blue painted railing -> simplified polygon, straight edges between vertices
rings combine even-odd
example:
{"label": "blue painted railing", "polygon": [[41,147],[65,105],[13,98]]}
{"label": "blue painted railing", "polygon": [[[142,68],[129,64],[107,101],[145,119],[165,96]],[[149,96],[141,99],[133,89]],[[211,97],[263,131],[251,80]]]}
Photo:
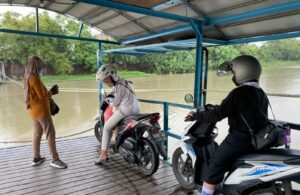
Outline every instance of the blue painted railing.
{"label": "blue painted railing", "polygon": [[[167,102],[161,101],[151,100],[139,99],[139,101],[145,103],[154,104],[163,105],[163,118],[164,124],[163,128],[166,138],[165,143],[164,143],[167,149],[167,154],[168,152],[168,138],[169,136],[174,138],[177,139],[181,139],[181,136],[177,134],[169,128],[169,107],[176,107],[188,109],[193,109],[194,107],[192,106],[180,104]],[[163,159],[166,160],[168,159]]]}
{"label": "blue painted railing", "polygon": [[[164,123],[163,130],[166,136],[165,145],[167,149],[167,155],[168,153],[168,138],[169,136],[174,138],[177,139],[181,139],[181,136],[176,133],[169,128],[169,107],[176,107],[188,109],[193,109],[194,107],[192,106],[174,103],[167,102],[161,101],[151,100],[139,99],[140,102],[146,103],[159,105],[163,105],[163,119]],[[300,124],[291,123],[287,123],[289,124],[291,129],[300,131]],[[290,147],[286,145],[285,147],[288,148]],[[165,159],[163,160],[169,160],[167,159],[169,158]]]}

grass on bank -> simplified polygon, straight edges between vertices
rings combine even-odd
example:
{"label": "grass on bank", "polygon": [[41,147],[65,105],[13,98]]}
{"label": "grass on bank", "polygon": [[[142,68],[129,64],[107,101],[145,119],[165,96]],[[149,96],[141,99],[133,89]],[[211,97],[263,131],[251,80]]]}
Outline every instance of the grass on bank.
{"label": "grass on bank", "polygon": [[261,62],[261,63],[264,69],[265,68],[269,68],[276,67],[285,66],[296,65],[300,65],[300,62],[298,61],[275,61],[271,62]]}
{"label": "grass on bank", "polygon": [[[95,80],[95,73],[91,74],[73,75],[54,75],[42,76],[41,78],[43,82],[48,82],[67,81],[78,81],[91,80]],[[121,77],[125,78],[144,77],[154,75],[152,74],[136,71],[120,71],[119,74]]]}
{"label": "grass on bank", "polygon": [[[67,81],[78,81],[91,80],[95,80],[95,73],[91,74],[73,75],[55,75],[43,76],[41,77],[43,82],[48,82]],[[268,68],[284,66],[296,65],[300,65],[300,62],[298,61],[274,61],[272,62],[261,62],[263,68]],[[156,74],[151,74],[143,72],[137,71],[121,71],[120,70],[119,75],[124,78],[144,77],[155,75]]]}

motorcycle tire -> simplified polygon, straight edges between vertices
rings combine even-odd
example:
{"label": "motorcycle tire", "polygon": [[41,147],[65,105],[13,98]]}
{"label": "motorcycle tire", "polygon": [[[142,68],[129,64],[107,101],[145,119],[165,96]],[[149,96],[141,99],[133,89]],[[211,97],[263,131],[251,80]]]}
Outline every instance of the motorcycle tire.
{"label": "motorcycle tire", "polygon": [[[159,164],[159,155],[156,151],[156,149],[153,143],[149,140],[145,138],[142,139],[143,150],[144,150],[146,146],[148,150],[147,154],[151,154],[150,161],[146,163],[149,164],[147,163],[151,162],[151,167],[146,169],[142,161],[143,157],[145,161],[145,156],[141,155],[141,156],[139,159],[140,163],[139,161],[138,167],[140,172],[146,176],[149,176],[153,174],[158,170]],[[144,153],[144,151],[139,151],[141,149],[138,149],[138,153],[139,152]]]}
{"label": "motorcycle tire", "polygon": [[95,124],[94,128],[94,132],[95,136],[99,142],[101,146],[102,140],[103,127],[104,127],[101,121],[99,121]]}
{"label": "motorcycle tire", "polygon": [[182,163],[187,165],[189,170],[189,175],[186,180],[184,178],[182,167],[179,167],[179,160],[184,153],[183,152],[181,148],[177,148],[173,154],[172,159],[172,166],[173,172],[176,178],[179,183],[183,188],[188,190],[192,190],[196,189],[196,184],[194,181],[194,172],[193,168],[192,161],[191,157],[187,154],[187,157],[185,162]]}

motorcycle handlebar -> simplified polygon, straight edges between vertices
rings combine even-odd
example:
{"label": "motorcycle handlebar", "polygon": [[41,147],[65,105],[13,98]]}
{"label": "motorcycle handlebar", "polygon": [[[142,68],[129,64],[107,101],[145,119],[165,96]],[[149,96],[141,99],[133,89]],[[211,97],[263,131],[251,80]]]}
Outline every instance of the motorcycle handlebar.
{"label": "motorcycle handlebar", "polygon": [[187,122],[194,121],[192,116],[188,115],[189,116],[186,116],[184,121]]}

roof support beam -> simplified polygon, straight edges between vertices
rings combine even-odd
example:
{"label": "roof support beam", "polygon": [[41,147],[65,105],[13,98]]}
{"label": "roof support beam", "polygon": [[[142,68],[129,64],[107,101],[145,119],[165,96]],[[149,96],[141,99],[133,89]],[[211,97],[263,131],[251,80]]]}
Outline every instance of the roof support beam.
{"label": "roof support beam", "polygon": [[[106,18],[101,18],[101,19],[92,24],[92,26],[96,26],[113,18],[119,16],[119,14],[118,13],[114,13],[113,15],[105,17]],[[109,9],[105,11],[102,13],[103,14],[110,11]]]}
{"label": "roof support beam", "polygon": [[84,23],[82,22],[81,22],[78,35],[78,39],[81,35]]}
{"label": "roof support beam", "polygon": [[27,3],[26,1],[25,6],[29,6],[32,0],[27,0]]}
{"label": "roof support beam", "polygon": [[153,31],[146,26],[140,22],[139,22],[134,18],[130,16],[124,12],[122,11],[116,10],[116,12],[117,12],[121,15],[129,20],[138,26],[147,31],[153,33]]}
{"label": "roof support beam", "polygon": [[76,2],[75,4],[73,4],[67,8],[63,11],[60,13],[64,15],[66,14],[75,7],[77,6]]}
{"label": "roof support beam", "polygon": [[119,51],[115,52],[108,53],[111,54],[117,55],[115,54],[123,55],[127,55],[138,56],[142,56],[148,53],[137,52],[139,53],[135,52],[134,53],[132,52],[124,52]]}
{"label": "roof support beam", "polygon": [[269,41],[281,39],[296,38],[300,37],[300,28],[299,31],[295,32],[279,34],[268,35],[266,36],[254,37],[248,38],[236,39],[228,41],[228,45],[237,44],[247,43],[263,41]]}
{"label": "roof support beam", "polygon": [[85,38],[70,36],[54,34],[42,33],[33,32],[23,31],[15,30],[5,29],[1,29],[0,27],[0,32],[7,33],[18,34],[25,35],[38,36],[50,38],[55,38],[66,39],[82,41],[93,42],[100,42],[110,44],[114,44],[118,45],[121,43],[117,42],[109,41],[105,40],[101,40],[89,38]]}
{"label": "roof support beam", "polygon": [[159,32],[154,33],[147,35],[131,38],[125,39],[120,41],[124,44],[128,44],[143,41],[151,39],[156,38],[167,35],[169,35],[182,32],[191,31],[192,29],[193,28],[189,25],[185,25],[183,26],[179,26],[171,29],[163,30]]}
{"label": "roof support beam", "polygon": [[184,5],[198,15],[198,17],[204,20],[207,20],[207,17],[203,14],[201,10],[198,9],[200,8],[197,8],[191,5],[191,3],[187,0],[180,0]]}
{"label": "roof support beam", "polygon": [[[184,26],[180,26],[173,28],[165,30],[151,34],[148,35],[131,38],[121,40],[122,44],[129,44],[133,43],[147,40],[160,37],[163,36],[189,31],[192,31],[193,29],[190,25],[186,25]],[[209,43],[221,45],[225,45],[227,42],[228,41],[214,39],[208,38],[203,38],[203,41],[207,43]]]}
{"label": "roof support beam", "polygon": [[[205,21],[205,20],[209,20],[207,16],[203,14],[202,10],[201,10],[197,7],[193,6],[188,0],[179,0],[183,3],[185,3],[183,4],[195,13],[197,14],[197,16]],[[215,26],[215,29],[221,34],[224,39],[226,39],[227,38],[225,34],[223,32],[219,27]]]}
{"label": "roof support beam", "polygon": [[39,15],[38,8],[36,8],[36,33],[39,33]]}
{"label": "roof support beam", "polygon": [[171,50],[190,50],[196,48],[194,47],[186,47],[172,46],[162,46],[165,48]]}
{"label": "roof support beam", "polygon": [[180,2],[180,0],[169,0],[165,2],[154,6],[151,8],[154,10],[161,10],[166,8],[167,7],[174,6],[176,4]]}
{"label": "roof support beam", "polygon": [[151,54],[151,53],[156,54],[158,54],[168,52],[168,50],[161,50],[147,49],[135,49],[135,51],[139,52],[143,52]]}
{"label": "roof support beam", "polygon": [[46,9],[49,7],[54,3],[50,1],[46,4],[46,5],[41,8]]}
{"label": "roof support beam", "polygon": [[98,7],[94,9],[83,15],[78,18],[78,20],[83,20],[87,17],[99,10],[100,10],[102,9]]}
{"label": "roof support beam", "polygon": [[205,26],[211,26],[224,24],[231,23],[242,20],[248,19],[259,16],[268,15],[280,12],[289,11],[297,9],[299,9],[300,5],[300,1],[294,1],[296,2],[292,2],[276,5],[271,7],[254,10],[239,14],[229,16],[220,18],[211,18],[207,21],[205,22]]}
{"label": "roof support beam", "polygon": [[[122,48],[116,49],[104,50],[104,53],[117,53],[122,52],[122,54],[131,53],[136,53],[134,52],[142,53],[146,54],[152,51],[159,53],[170,52],[170,51],[179,50],[187,50],[194,49],[196,46],[196,39],[187,39],[189,40],[184,40],[168,42],[145,45],[132,47]],[[203,39],[203,43],[205,44],[207,40],[213,43],[210,44],[219,44],[226,45],[227,41],[218,40],[210,39]]]}
{"label": "roof support beam", "polygon": [[139,7],[111,1],[105,0],[77,0],[78,2],[82,2],[90,4],[97,5],[114,9],[118,9],[119,10],[132,12],[147,15],[157,17],[184,22],[188,23],[190,18],[174,14],[152,10],[151,9],[143,8]]}

